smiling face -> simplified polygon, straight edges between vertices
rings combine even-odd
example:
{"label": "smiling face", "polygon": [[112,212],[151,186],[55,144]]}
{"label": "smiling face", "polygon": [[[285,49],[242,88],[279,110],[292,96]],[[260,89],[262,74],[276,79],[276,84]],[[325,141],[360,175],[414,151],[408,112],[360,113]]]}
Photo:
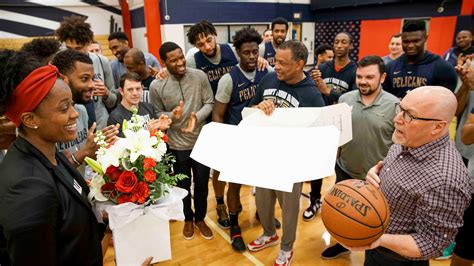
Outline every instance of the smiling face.
{"label": "smiling face", "polygon": [[124,57],[126,53],[130,48],[127,40],[123,40],[113,39],[109,41],[109,48],[119,62],[123,62]]}
{"label": "smiling face", "polygon": [[356,71],[356,84],[359,91],[361,95],[365,95],[368,96],[373,94],[379,91],[381,83],[383,83],[385,78],[385,73],[381,74],[377,65],[370,65],[363,67],[358,67]]}
{"label": "smiling face", "polygon": [[243,70],[247,72],[251,72],[255,70],[257,65],[257,61],[259,54],[259,48],[257,43],[255,42],[246,42],[248,43],[243,43],[240,48],[241,49],[236,49],[237,52],[240,58],[240,66]]}
{"label": "smiling face", "polygon": [[71,89],[73,96],[74,103],[83,104],[90,102],[92,97],[92,93],[94,86],[93,75],[94,77],[94,72],[92,64],[87,64],[82,62],[76,61],[74,64],[74,70],[70,73],[65,76],[67,83]]}
{"label": "smiling face", "polygon": [[76,139],[77,131],[76,121],[79,115],[79,114],[75,109],[70,88],[65,84],[63,80],[58,79],[49,93],[33,112],[35,121],[38,128],[34,131],[44,140],[51,143],[71,141]]}
{"label": "smiling face", "polygon": [[168,70],[173,76],[178,77],[183,77],[186,72],[186,62],[185,57],[180,47],[170,52],[166,53],[166,58],[165,63]]}
{"label": "smiling face", "polygon": [[143,87],[141,83],[142,82],[131,80],[125,80],[123,88],[120,89],[120,92],[123,98],[122,99],[122,103],[126,108],[130,108],[132,106],[138,106],[143,93]]}
{"label": "smiling face", "polygon": [[289,49],[277,49],[275,57],[275,71],[278,79],[289,84],[293,84],[293,81],[297,80],[301,75],[304,64],[303,60],[295,61],[292,58],[292,51]]}

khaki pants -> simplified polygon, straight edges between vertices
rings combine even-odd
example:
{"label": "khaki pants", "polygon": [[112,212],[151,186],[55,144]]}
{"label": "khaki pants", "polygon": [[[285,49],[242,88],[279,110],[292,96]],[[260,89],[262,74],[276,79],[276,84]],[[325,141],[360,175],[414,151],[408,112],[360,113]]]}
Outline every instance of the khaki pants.
{"label": "khaki pants", "polygon": [[264,230],[264,236],[273,236],[276,232],[274,223],[275,203],[277,198],[282,210],[282,224],[283,234],[281,238],[281,249],[284,251],[291,251],[293,247],[293,244],[296,238],[296,232],[299,214],[299,206],[302,189],[302,183],[295,183],[291,193],[256,187],[256,204],[259,217]]}

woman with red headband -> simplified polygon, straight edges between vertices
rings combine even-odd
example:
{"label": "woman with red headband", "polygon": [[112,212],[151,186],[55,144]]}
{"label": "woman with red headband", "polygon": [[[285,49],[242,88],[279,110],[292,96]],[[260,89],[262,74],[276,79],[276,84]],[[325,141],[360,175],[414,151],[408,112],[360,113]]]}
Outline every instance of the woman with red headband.
{"label": "woman with red headband", "polygon": [[70,141],[76,139],[76,119],[78,115],[73,106],[71,90],[59,77],[59,71],[52,65],[42,66],[26,54],[5,50],[0,52],[0,115],[4,115],[18,127],[19,137],[10,147],[0,167],[0,224],[3,228],[3,233],[7,241],[7,249],[12,265],[102,265],[101,240],[102,236],[95,216],[87,199],[88,188],[83,178],[69,162],[63,154],[56,152],[55,143]]}

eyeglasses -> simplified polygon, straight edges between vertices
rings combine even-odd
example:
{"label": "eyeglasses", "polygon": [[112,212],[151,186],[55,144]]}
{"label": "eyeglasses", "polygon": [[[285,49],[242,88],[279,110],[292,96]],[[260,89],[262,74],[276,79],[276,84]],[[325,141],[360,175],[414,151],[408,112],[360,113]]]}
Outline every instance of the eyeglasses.
{"label": "eyeglasses", "polygon": [[430,118],[426,118],[416,117],[414,116],[406,110],[401,107],[399,103],[396,103],[396,112],[397,116],[400,112],[403,112],[403,120],[408,123],[409,123],[413,120],[432,121],[445,121],[443,120]]}

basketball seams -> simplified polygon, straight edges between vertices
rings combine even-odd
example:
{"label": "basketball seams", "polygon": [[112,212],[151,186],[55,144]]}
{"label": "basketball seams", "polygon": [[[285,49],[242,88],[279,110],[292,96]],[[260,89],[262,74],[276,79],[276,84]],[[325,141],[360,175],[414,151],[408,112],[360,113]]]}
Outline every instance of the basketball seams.
{"label": "basketball seams", "polygon": [[[381,215],[379,213],[377,209],[372,203],[372,202],[368,200],[368,198],[363,195],[353,188],[344,184],[336,184],[342,186],[343,186],[350,189],[358,194],[368,202],[372,207],[378,217],[380,222],[381,222],[382,228],[384,227],[383,225],[385,221],[382,221]],[[380,191],[379,192],[380,194]]]}
{"label": "basketball seams", "polygon": [[[377,236],[383,234],[383,231],[379,232],[374,235],[364,238],[351,238],[343,236],[340,235],[331,230],[326,227],[330,234],[334,236],[334,235],[344,239],[355,241],[358,241],[365,240],[377,237]],[[379,238],[376,238],[374,241],[377,239]]]}
{"label": "basketball seams", "polygon": [[325,203],[333,209],[337,211],[339,213],[356,222],[369,228],[375,229],[380,227],[380,225],[378,226],[372,226],[364,223],[355,219],[356,218],[351,217],[344,213],[340,211],[339,210],[339,209],[335,207],[330,203],[328,201],[324,200]]}

